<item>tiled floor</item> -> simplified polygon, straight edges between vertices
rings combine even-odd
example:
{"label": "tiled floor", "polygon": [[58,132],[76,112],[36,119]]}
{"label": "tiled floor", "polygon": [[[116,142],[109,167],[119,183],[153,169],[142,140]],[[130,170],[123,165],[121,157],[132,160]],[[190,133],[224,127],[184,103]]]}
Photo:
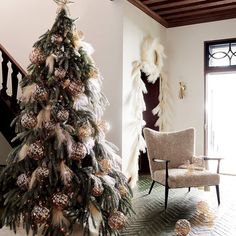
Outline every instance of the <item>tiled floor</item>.
{"label": "tiled floor", "polygon": [[[236,177],[228,176],[222,176],[220,188],[221,194],[221,204],[218,208],[215,187],[211,187],[210,193],[196,188],[192,188],[189,194],[187,189],[171,189],[169,195],[168,208],[166,212],[164,210],[164,188],[156,183],[153,190],[150,195],[147,194],[151,183],[150,177],[141,177],[137,187],[134,191],[134,195],[133,204],[136,214],[130,217],[126,229],[122,232],[121,236],[171,236],[175,235],[174,230],[176,221],[180,219],[186,219],[190,221],[192,228],[189,236],[236,236]],[[207,204],[208,210],[203,214],[199,214],[199,206],[202,202]]]}

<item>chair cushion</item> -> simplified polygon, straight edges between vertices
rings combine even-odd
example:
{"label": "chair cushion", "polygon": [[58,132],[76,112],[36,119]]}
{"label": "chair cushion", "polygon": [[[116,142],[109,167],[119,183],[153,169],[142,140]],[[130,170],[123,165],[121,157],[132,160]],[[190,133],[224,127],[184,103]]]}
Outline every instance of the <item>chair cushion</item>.
{"label": "chair cushion", "polygon": [[[208,186],[219,185],[220,179],[220,178],[219,174],[210,172],[206,170],[198,171],[200,170],[196,170],[180,169],[174,168],[168,170],[169,177],[168,178],[168,184],[170,188],[189,187]],[[163,185],[165,185],[165,179],[166,171],[164,170],[158,170],[154,172],[153,176],[153,180],[157,181]]]}
{"label": "chair cushion", "polygon": [[156,158],[164,160],[170,160],[169,167],[172,168],[176,168],[183,164],[187,161],[191,162],[194,155],[194,128],[189,128],[185,130],[174,132],[159,132],[148,128],[144,128],[144,134],[147,146],[148,155],[151,173],[158,169],[164,169],[166,164],[161,164],[153,162],[153,158]]}

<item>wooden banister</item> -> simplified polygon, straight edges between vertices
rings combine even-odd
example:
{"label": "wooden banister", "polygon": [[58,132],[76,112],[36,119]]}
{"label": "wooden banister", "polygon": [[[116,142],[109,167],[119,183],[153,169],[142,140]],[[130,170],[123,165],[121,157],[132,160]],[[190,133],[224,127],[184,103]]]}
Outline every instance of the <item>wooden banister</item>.
{"label": "wooden banister", "polygon": [[[18,144],[16,142],[12,143],[11,141],[15,136],[15,131],[13,127],[9,127],[11,122],[16,116],[20,111],[19,105],[17,101],[17,96],[19,88],[19,75],[23,78],[26,74],[25,70],[23,69],[3,46],[4,45],[0,44],[0,62],[2,69],[2,74],[0,73],[0,110],[1,121],[0,124],[0,131],[4,136],[11,146],[13,147]],[[11,88],[11,94],[9,94],[7,86],[10,84]],[[11,74],[9,74],[9,67],[11,70]]]}
{"label": "wooden banister", "polygon": [[[19,64],[10,54],[3,46],[4,45],[0,44],[0,51],[2,55],[2,86],[0,94],[2,98],[7,99],[11,101],[12,105],[16,105],[17,103],[18,83],[19,83],[18,78],[19,73],[23,78],[26,74],[26,72]],[[12,93],[10,97],[8,93],[7,95],[7,90],[8,78],[11,77],[11,89]],[[9,63],[11,64],[12,74],[9,76],[8,62]]]}

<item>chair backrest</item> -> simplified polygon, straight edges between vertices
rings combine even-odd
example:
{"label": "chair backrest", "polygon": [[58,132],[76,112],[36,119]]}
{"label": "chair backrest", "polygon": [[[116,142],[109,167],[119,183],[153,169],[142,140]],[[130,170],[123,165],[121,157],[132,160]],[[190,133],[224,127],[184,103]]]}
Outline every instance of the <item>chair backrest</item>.
{"label": "chair backrest", "polygon": [[165,164],[153,162],[153,158],[164,160],[170,160],[169,167],[172,168],[176,168],[185,162],[189,160],[191,162],[194,155],[195,136],[195,132],[194,128],[189,128],[181,131],[173,132],[160,132],[153,130],[149,128],[144,128],[144,135],[146,142],[150,168],[151,174],[156,170],[165,168]]}

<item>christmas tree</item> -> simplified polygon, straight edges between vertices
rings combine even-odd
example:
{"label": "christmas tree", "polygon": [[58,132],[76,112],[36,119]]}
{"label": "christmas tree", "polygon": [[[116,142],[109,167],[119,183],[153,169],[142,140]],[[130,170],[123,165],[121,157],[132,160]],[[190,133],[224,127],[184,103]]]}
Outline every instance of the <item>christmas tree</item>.
{"label": "christmas tree", "polygon": [[75,28],[75,20],[70,18],[67,7],[68,0],[54,0],[59,6],[55,22],[52,27],[34,45],[29,59],[31,63],[28,67],[26,77],[22,79],[21,84],[23,92],[21,99],[21,113],[14,119],[13,124],[16,128],[16,139],[22,142],[9,154],[7,167],[2,171],[0,179],[0,188],[4,197],[4,212],[2,216],[2,224],[8,226],[16,232],[19,225],[24,227],[28,235],[30,231],[34,235],[72,235],[76,230],[84,235],[89,235],[93,229],[99,235],[119,235],[119,230],[124,227],[127,215],[131,210],[131,200],[132,194],[127,183],[126,179],[120,170],[120,159],[115,153],[115,146],[107,141],[105,137],[108,127],[108,123],[102,119],[104,108],[108,103],[101,91],[101,76],[91,56],[91,48],[83,40],[83,34]]}

